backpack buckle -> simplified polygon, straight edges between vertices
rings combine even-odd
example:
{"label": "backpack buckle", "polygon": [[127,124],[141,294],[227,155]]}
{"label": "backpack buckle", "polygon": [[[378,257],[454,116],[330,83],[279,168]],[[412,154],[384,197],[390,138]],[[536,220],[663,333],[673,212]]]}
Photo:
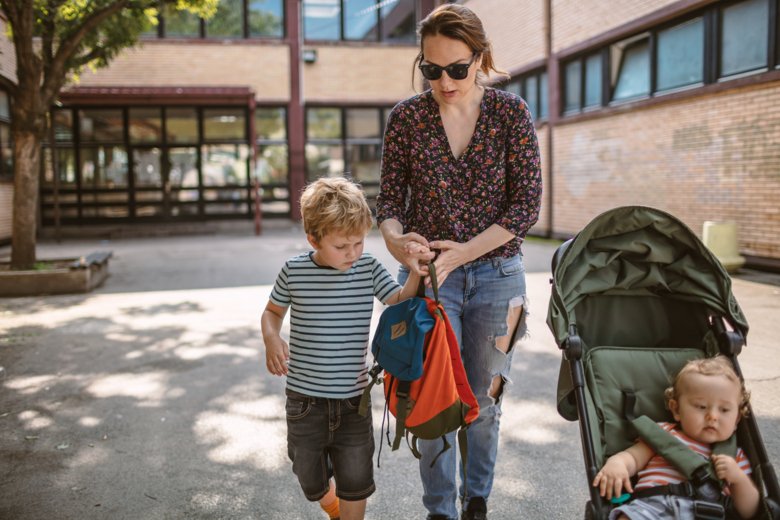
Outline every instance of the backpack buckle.
{"label": "backpack buckle", "polygon": [[693,501],[694,518],[697,520],[725,520],[725,510],[722,505],[710,502],[698,500]]}

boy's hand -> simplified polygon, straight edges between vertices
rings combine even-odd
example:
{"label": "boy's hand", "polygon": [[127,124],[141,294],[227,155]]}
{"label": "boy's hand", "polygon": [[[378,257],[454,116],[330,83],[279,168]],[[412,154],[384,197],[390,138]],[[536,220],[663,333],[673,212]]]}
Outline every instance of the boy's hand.
{"label": "boy's hand", "polygon": [[628,469],[624,464],[611,457],[597,474],[593,481],[592,485],[599,488],[600,495],[608,500],[612,498],[621,496],[623,488],[632,494],[633,490]]}
{"label": "boy's hand", "polygon": [[272,374],[279,376],[286,375],[288,372],[288,368],[287,363],[289,359],[289,347],[287,343],[279,337],[271,341],[266,341],[266,363],[268,371]]}

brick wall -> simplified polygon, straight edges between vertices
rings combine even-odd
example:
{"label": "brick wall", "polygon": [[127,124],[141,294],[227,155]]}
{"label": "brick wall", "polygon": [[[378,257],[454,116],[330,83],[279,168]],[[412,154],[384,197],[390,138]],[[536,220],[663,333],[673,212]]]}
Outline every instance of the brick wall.
{"label": "brick wall", "polygon": [[0,74],[14,83],[16,83],[16,63],[15,50],[12,42],[7,35],[8,27],[6,22],[0,15]]}
{"label": "brick wall", "polygon": [[532,229],[531,233],[538,236],[544,236],[550,233],[549,221],[551,210],[549,202],[550,176],[549,162],[547,158],[549,142],[549,127],[545,124],[537,127],[537,136],[539,143],[541,157],[543,186],[542,203],[539,218],[537,223]]}
{"label": "brick wall", "polygon": [[285,102],[289,100],[290,83],[289,66],[289,49],[286,45],[209,42],[185,43],[159,42],[155,41],[124,51],[108,67],[94,72],[85,71],[81,78],[80,86],[249,86],[255,91],[257,99],[268,102]]}
{"label": "brick wall", "polygon": [[552,0],[552,48],[554,53],[636,19],[651,13],[677,1],[675,0],[625,0],[615,1],[593,0]]}
{"label": "brick wall", "polygon": [[543,6],[546,0],[515,0],[511,2],[504,0],[470,0],[463,3],[475,12],[481,19],[488,36],[493,43],[494,56],[496,65],[510,73],[528,63],[545,58]]}
{"label": "brick wall", "polygon": [[701,236],[703,222],[707,220],[731,220],[737,223],[741,253],[765,257],[780,258],[780,101],[780,85],[773,83],[739,89],[592,120],[560,125],[555,128],[554,171],[554,226],[556,234],[574,234],[599,213],[617,206],[638,204],[656,207],[677,216]]}
{"label": "brick wall", "polygon": [[13,183],[0,182],[0,241],[8,240],[11,238],[12,224],[12,211],[13,187]]}
{"label": "brick wall", "polygon": [[[344,103],[377,102],[393,104],[414,94],[412,79],[413,63],[419,49],[415,46],[391,47],[319,46],[306,46],[305,49],[315,49],[317,53],[317,63],[303,65],[303,76],[304,98],[306,102],[332,102]],[[418,78],[417,90],[421,89]]]}

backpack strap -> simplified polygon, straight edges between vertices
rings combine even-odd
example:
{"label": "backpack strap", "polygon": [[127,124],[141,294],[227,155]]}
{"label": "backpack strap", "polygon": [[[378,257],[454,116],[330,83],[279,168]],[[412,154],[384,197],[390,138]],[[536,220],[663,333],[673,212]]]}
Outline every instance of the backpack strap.
{"label": "backpack strap", "polygon": [[[705,500],[713,502],[720,502],[722,498],[721,485],[717,477],[711,462],[689,448],[647,416],[641,416],[630,422],[641,438],[657,453],[679,470],[694,487],[696,497]],[[732,456],[736,456],[736,437],[734,433],[729,440],[716,444],[713,448],[713,453],[725,453]]]}
{"label": "backpack strap", "polygon": [[383,380],[380,375],[383,369],[376,361],[368,374],[370,382],[363,392],[359,406],[358,413],[364,417],[368,415],[368,405],[370,398],[370,393],[373,387]]}
{"label": "backpack strap", "polygon": [[393,451],[397,450],[400,446],[401,439],[404,437],[406,417],[408,412],[408,400],[411,383],[410,381],[399,380],[395,391],[397,399],[396,404],[396,428],[395,437],[392,446]]}

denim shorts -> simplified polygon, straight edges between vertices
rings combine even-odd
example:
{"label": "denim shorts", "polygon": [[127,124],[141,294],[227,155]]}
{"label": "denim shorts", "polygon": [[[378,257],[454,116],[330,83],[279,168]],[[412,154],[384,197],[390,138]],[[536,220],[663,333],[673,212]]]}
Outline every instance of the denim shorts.
{"label": "denim shorts", "polygon": [[373,456],[375,448],[371,412],[364,417],[357,414],[361,396],[344,399],[334,399],[304,395],[288,389],[286,403],[288,454],[293,464],[293,470],[307,499],[315,502],[325,495],[329,488],[329,480],[332,476],[336,483],[336,493],[339,498],[350,501],[357,501],[369,497],[375,490],[373,475]]}

